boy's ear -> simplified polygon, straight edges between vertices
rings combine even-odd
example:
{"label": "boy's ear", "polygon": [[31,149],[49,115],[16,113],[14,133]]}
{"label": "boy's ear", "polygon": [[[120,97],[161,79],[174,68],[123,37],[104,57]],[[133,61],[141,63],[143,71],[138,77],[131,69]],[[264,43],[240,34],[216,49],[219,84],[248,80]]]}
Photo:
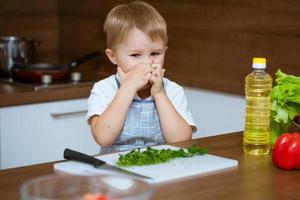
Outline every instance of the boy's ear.
{"label": "boy's ear", "polygon": [[115,65],[117,64],[116,59],[116,57],[114,53],[111,49],[106,49],[105,52],[110,61]]}

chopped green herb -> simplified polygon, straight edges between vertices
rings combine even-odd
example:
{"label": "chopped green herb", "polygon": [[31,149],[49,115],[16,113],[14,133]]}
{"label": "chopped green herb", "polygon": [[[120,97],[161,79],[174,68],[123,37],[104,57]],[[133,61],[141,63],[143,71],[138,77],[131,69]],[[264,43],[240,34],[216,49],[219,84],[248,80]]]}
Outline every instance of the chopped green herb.
{"label": "chopped green herb", "polygon": [[124,154],[119,154],[119,159],[117,163],[117,165],[122,166],[126,166],[126,167],[135,165],[139,166],[146,165],[162,163],[167,162],[170,160],[181,157],[191,157],[195,155],[203,155],[207,153],[208,152],[207,148],[199,148],[194,144],[193,144],[185,150],[181,148],[177,150],[167,149],[162,149],[160,150],[149,147],[147,147],[145,151],[141,151],[140,149],[133,150],[128,153]]}

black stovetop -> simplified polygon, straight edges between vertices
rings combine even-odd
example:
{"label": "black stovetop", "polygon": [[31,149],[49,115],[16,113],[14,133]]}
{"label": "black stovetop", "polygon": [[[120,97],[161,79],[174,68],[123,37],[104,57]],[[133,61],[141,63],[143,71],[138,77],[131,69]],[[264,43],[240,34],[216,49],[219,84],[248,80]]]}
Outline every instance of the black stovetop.
{"label": "black stovetop", "polygon": [[53,89],[64,88],[75,87],[86,86],[90,86],[95,82],[93,81],[82,80],[77,82],[76,82],[69,80],[53,82],[48,84],[46,84],[35,82],[23,82],[12,80],[13,79],[0,78],[0,82],[6,83],[10,84],[14,86],[31,88],[35,90],[35,91],[47,89]]}

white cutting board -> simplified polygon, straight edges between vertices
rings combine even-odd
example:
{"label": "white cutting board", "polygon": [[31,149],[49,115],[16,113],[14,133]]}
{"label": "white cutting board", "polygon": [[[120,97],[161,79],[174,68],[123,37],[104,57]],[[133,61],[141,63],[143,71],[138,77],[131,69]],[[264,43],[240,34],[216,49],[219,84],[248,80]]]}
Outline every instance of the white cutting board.
{"label": "white cutting board", "polygon": [[[207,154],[205,155],[197,155],[192,157],[182,158],[178,158],[165,163],[153,165],[126,167],[123,168],[152,178],[154,179],[149,182],[158,183],[200,174],[233,167],[238,166],[238,161],[214,155]],[[92,175],[114,173],[107,170],[103,170],[95,168],[91,165],[75,161],[65,161],[67,162],[54,163],[54,170],[57,172],[63,172],[76,175]],[[112,154],[102,155],[95,157],[107,162],[107,163],[115,166],[118,159],[120,153],[116,153]],[[165,148],[175,149],[179,149],[179,147],[172,146],[168,145],[159,145],[152,148],[159,149]],[[121,153],[127,153],[126,151]]]}

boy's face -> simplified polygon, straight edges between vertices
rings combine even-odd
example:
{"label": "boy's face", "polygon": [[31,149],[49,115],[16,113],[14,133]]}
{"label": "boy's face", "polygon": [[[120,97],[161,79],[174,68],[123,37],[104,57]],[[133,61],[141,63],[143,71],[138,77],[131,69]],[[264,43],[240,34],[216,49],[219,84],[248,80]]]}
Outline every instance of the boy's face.
{"label": "boy's face", "polygon": [[123,42],[115,46],[114,50],[106,49],[106,53],[112,63],[116,64],[118,66],[126,73],[133,69],[133,68],[143,64],[156,64],[161,67],[163,67],[166,48],[165,43],[160,39],[152,41],[150,37],[138,29],[133,29],[123,41]]}

